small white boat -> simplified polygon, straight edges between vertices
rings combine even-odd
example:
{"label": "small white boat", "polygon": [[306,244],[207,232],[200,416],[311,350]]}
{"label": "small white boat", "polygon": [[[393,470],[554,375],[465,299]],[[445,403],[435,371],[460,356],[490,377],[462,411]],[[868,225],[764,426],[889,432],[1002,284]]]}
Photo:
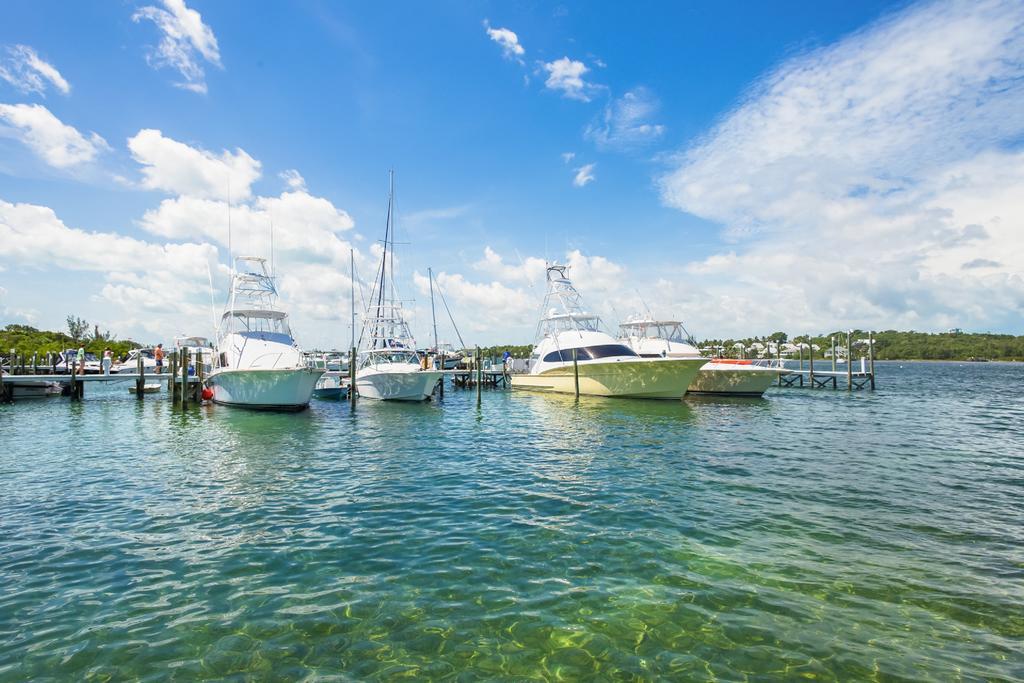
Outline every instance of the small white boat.
{"label": "small white boat", "polygon": [[543,307],[545,311],[540,320],[529,373],[512,375],[512,388],[575,394],[578,375],[579,394],[612,397],[681,399],[695,375],[708,360],[701,358],[672,359],[668,358],[645,358],[601,329],[599,317],[583,310],[580,297],[566,274],[567,265],[552,265],[547,268],[547,291]]}
{"label": "small white boat", "polygon": [[228,304],[222,317],[213,368],[206,380],[213,392],[213,401],[218,404],[257,409],[286,410],[300,410],[308,406],[316,384],[324,370],[310,367],[293,337],[289,326],[287,313],[277,307],[277,292],[273,277],[268,273],[265,258],[239,257],[235,262]]}
{"label": "small white boat", "polygon": [[[778,369],[749,360],[741,360],[714,358],[706,363],[690,384],[687,391],[687,395],[719,395],[757,397],[762,395],[778,377]],[[701,354],[679,321],[654,319],[650,316],[637,316],[620,325],[620,340],[643,357],[658,358],[702,358]]]}
{"label": "small white boat", "polygon": [[426,359],[415,351],[416,345],[402,311],[395,287],[393,252],[394,247],[393,174],[390,187],[384,247],[359,338],[355,383],[359,397],[380,400],[422,401],[430,397],[444,373],[426,367]]}
{"label": "small white boat", "polygon": [[[146,383],[143,387],[143,393],[146,394],[158,393],[162,386],[158,383]],[[133,394],[137,393],[137,387],[133,384],[129,387],[128,391]]]}

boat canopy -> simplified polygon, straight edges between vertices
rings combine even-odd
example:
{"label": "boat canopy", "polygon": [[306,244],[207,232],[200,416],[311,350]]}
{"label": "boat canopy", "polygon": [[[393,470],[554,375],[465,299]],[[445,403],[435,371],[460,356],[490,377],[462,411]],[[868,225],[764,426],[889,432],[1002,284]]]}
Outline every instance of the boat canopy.
{"label": "boat canopy", "polygon": [[686,343],[691,343],[690,336],[683,327],[681,321],[642,319],[633,319],[619,325],[621,335],[625,337],[632,337],[667,340],[671,342]]}
{"label": "boat canopy", "polygon": [[262,309],[237,309],[224,312],[223,320],[225,329],[236,332],[264,332],[278,334],[291,335],[286,313],[282,311]]}

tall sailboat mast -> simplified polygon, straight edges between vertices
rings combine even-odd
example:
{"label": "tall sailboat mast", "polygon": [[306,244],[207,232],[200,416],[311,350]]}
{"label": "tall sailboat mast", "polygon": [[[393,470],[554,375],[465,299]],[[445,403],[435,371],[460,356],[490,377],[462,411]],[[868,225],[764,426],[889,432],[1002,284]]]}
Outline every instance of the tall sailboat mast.
{"label": "tall sailboat mast", "polygon": [[[350,312],[351,340],[350,349],[355,348],[355,286],[354,263],[354,250],[350,248]],[[350,358],[350,363],[355,361]]]}
{"label": "tall sailboat mast", "polygon": [[438,350],[438,341],[436,319],[434,300],[432,269],[428,267],[428,278],[430,285],[431,305],[432,319],[433,325],[434,347],[436,353]]}

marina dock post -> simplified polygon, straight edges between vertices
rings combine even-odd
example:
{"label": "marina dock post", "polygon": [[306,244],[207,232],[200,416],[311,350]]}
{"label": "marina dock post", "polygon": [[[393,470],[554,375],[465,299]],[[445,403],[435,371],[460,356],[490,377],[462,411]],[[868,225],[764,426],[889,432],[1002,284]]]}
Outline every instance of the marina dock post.
{"label": "marina dock post", "polygon": [[835,337],[833,334],[830,339],[831,343],[831,360],[832,372],[835,373],[836,371],[836,350]]}
{"label": "marina dock post", "polygon": [[[776,342],[777,354],[777,359],[780,370],[783,368],[782,353],[782,342]],[[779,372],[777,379],[777,385],[781,387],[783,384],[783,372]]]}
{"label": "marina dock post", "polygon": [[804,369],[803,346],[803,343],[797,344],[798,348],[799,358],[799,370],[802,372]]}
{"label": "marina dock post", "polygon": [[813,343],[811,343],[811,338],[812,337],[808,336],[809,341],[808,345],[809,357],[809,374],[810,386],[812,389],[815,388],[814,368],[814,354]]}
{"label": "marina dock post", "polygon": [[32,375],[38,374],[38,370],[37,366],[38,360],[38,353],[34,353],[32,357]]}
{"label": "marina dock post", "polygon": [[578,360],[578,352],[575,347],[573,350],[573,361],[574,383],[574,394],[576,399],[578,400],[580,395],[579,383]]}
{"label": "marina dock post", "polygon": [[144,392],[145,384],[145,378],[144,374],[145,370],[144,365],[143,356],[140,352],[137,357],[137,361],[136,398],[139,400],[143,400],[145,391]]}
{"label": "marina dock post", "polygon": [[439,384],[439,398],[443,399],[444,395],[444,388],[445,378],[444,374],[445,356],[444,352],[442,351],[439,357],[439,369],[443,372]]}
{"label": "marina dock post", "polygon": [[852,330],[847,331],[847,351],[846,355],[847,365],[847,391],[852,391]]}
{"label": "marina dock post", "polygon": [[5,403],[9,401],[7,387],[4,383],[3,378],[3,370],[2,363],[0,363],[0,403]]}
{"label": "marina dock post", "polygon": [[72,400],[75,401],[81,399],[80,388],[80,384],[77,379],[77,371],[78,369],[77,360],[72,361],[70,395]]}
{"label": "marina dock post", "polygon": [[349,380],[350,378],[349,395],[350,409],[354,410],[356,406],[356,347],[353,346],[350,351],[349,364]]}
{"label": "marina dock post", "polygon": [[205,378],[205,371],[203,361],[204,353],[202,349],[198,349],[195,363],[196,371],[196,376],[198,380],[198,384],[193,399],[196,403],[201,405],[202,399],[202,394]]}
{"label": "marina dock post", "polygon": [[873,332],[869,330],[869,360],[870,382],[871,391],[875,389],[874,348],[874,339]]}
{"label": "marina dock post", "polygon": [[167,355],[169,365],[168,367],[169,377],[167,381],[168,387],[169,400],[171,401],[172,405],[175,403],[177,386],[176,378],[177,374],[177,354],[172,352]]}
{"label": "marina dock post", "polygon": [[17,374],[16,365],[16,349],[12,348],[10,351],[8,359],[9,370],[9,374],[13,376]]}
{"label": "marina dock post", "polygon": [[189,388],[188,383],[189,377],[188,373],[189,365],[189,352],[188,348],[180,348],[181,374],[181,385],[180,400],[182,410],[186,409],[188,405],[188,392]]}
{"label": "marina dock post", "polygon": [[476,379],[476,389],[477,407],[480,408],[482,401],[482,353],[478,345],[475,349]]}

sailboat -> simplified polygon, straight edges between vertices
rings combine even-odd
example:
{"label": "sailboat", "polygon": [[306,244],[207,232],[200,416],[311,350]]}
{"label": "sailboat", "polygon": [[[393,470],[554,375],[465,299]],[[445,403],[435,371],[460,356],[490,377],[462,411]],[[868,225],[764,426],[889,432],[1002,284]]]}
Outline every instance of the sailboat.
{"label": "sailboat", "polygon": [[213,401],[219,404],[260,409],[301,410],[309,404],[314,388],[324,370],[311,367],[292,336],[286,312],[278,306],[278,295],[274,279],[268,271],[266,259],[255,257],[239,257],[235,260],[228,302],[221,319],[215,351],[214,366],[207,381],[213,392]]}
{"label": "sailboat", "polygon": [[547,288],[528,375],[512,375],[512,388],[574,394],[578,375],[579,393],[598,396],[673,399],[682,398],[692,380],[707,360],[702,358],[687,359],[645,358],[601,329],[600,317],[584,311],[579,294],[566,274],[567,266],[555,264],[547,266]]}
{"label": "sailboat", "polygon": [[381,259],[362,326],[355,378],[357,391],[360,397],[381,400],[421,401],[429,398],[443,373],[425,368],[425,361],[416,351],[416,344],[404,316],[396,291],[394,277],[394,186],[393,171],[390,175],[390,184],[386,228]]}
{"label": "sailboat", "polygon": [[[759,364],[752,360],[716,358],[708,360],[688,387],[687,395],[712,395],[760,397],[778,378],[778,369]],[[656,319],[649,314],[632,317],[620,325],[620,341],[627,345],[642,357],[687,358],[702,358],[700,352],[680,321]]]}

